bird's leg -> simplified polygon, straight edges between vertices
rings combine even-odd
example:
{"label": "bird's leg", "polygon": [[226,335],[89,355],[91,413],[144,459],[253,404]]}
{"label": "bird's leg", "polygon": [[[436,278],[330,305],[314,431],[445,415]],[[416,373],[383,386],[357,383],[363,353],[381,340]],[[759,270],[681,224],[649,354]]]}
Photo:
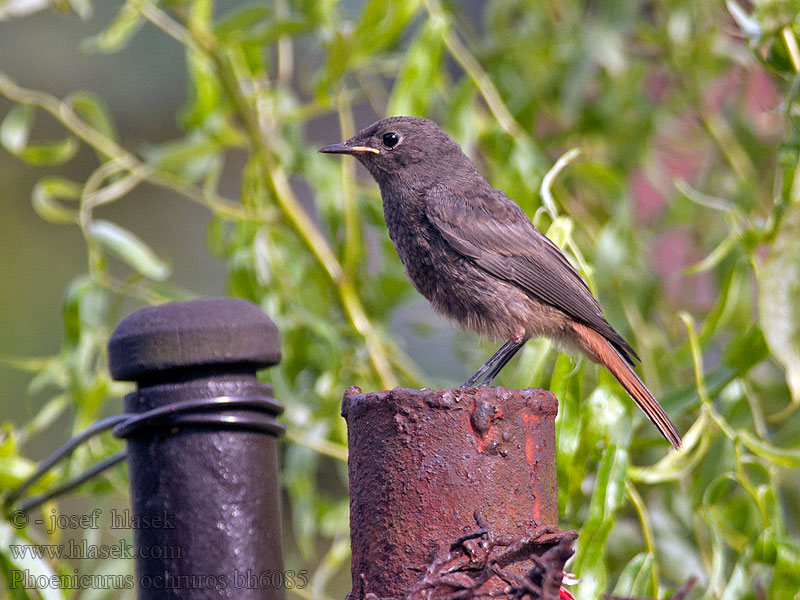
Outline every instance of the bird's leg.
{"label": "bird's leg", "polygon": [[507,342],[483,365],[464,383],[462,387],[477,386],[488,386],[506,364],[519,350],[527,340],[523,339],[512,339]]}
{"label": "bird's leg", "polygon": [[480,381],[478,385],[484,387],[490,385],[494,379],[505,366],[522,347],[527,340],[521,340],[517,341],[513,340],[504,344],[503,349],[507,346],[511,345],[497,362],[491,369],[487,375]]}

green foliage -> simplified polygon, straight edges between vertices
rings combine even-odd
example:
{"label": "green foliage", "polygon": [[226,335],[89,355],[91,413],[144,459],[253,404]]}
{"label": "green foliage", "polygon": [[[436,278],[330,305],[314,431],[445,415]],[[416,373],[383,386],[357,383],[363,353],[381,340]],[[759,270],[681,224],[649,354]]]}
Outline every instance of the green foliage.
{"label": "green foliage", "polygon": [[[209,209],[208,250],[227,263],[229,292],[259,303],[281,328],[284,358],[266,374],[288,409],[283,464],[295,553],[288,562],[316,564],[308,598],[325,598],[347,561],[345,430],[338,412],[342,391],[353,382],[367,389],[430,384],[437,374],[423,372],[400,348],[388,324],[411,290],[384,231],[375,185],[356,178],[355,163],[319,155],[305,127],[316,116],[335,114],[343,140],[368,123],[354,122],[353,106],[368,102],[379,116],[401,112],[433,117],[476,159],[493,184],[508,193],[576,261],[616,325],[642,354],[642,376],[686,435],[683,452],[670,453],[609,374],[550,350],[549,342],[534,340],[504,372],[500,384],[549,387],[560,399],[558,461],[561,525],[581,531],[572,568],[582,580],[575,590],[581,600],[607,593],[665,598],[691,575],[699,576],[696,597],[796,599],[800,574],[800,351],[800,159],[798,9],[795,2],[759,1],[752,13],[735,2],[622,0],[613,3],[493,1],[483,5],[477,22],[453,2],[375,0],[356,4],[311,0],[239,7],[220,15],[211,0],[125,3],[112,23],[83,45],[84,52],[120,52],[145,23],[182,43],[188,68],[188,101],[179,114],[183,138],[126,150],[103,100],[82,91],[61,100],[45,92],[22,88],[0,72],[0,94],[16,104],[0,123],[0,142],[8,152],[35,166],[62,164],[83,144],[97,152],[97,168],[81,183],[47,173],[32,191],[33,208],[43,219],[80,228],[88,251],[88,269],[64,293],[65,340],[59,355],[44,359],[7,359],[13,366],[31,372],[30,392],[43,400],[43,409],[25,425],[5,424],[0,442],[0,486],[11,488],[33,469],[24,441],[72,409],[75,431],[98,418],[107,399],[125,392],[107,376],[105,346],[124,297],[152,303],[191,296],[169,282],[170,268],[134,231],[94,216],[96,207],[120,201],[141,182],[159,186]],[[116,441],[105,439],[78,453],[40,489],[117,450]],[[248,153],[237,200],[218,192],[219,177],[233,154]],[[46,112],[64,127],[64,140],[34,143],[33,116]],[[6,579],[16,563],[4,541],[30,534],[1,525],[0,572]],[[92,484],[98,497],[125,488],[120,470]],[[314,215],[302,205],[292,184],[303,181],[314,194]],[[484,344],[465,357],[475,367],[490,349]],[[30,569],[47,574],[61,567],[41,559]],[[68,3],[85,17],[88,1]]]}

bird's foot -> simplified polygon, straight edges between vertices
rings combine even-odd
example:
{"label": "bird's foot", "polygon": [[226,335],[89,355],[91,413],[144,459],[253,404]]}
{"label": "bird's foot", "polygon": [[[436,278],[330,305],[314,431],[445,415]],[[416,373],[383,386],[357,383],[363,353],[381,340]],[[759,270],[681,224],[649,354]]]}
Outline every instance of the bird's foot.
{"label": "bird's foot", "polygon": [[489,387],[495,377],[487,375],[481,379],[480,377],[481,373],[476,373],[471,378],[459,387]]}
{"label": "bird's foot", "polygon": [[482,373],[477,372],[464,383],[459,387],[475,387],[476,385],[480,385],[479,382],[482,383],[480,380]]}
{"label": "bird's foot", "polygon": [[464,383],[462,387],[488,387],[500,371],[524,344],[526,340],[521,339],[511,339],[505,344],[483,365]]}

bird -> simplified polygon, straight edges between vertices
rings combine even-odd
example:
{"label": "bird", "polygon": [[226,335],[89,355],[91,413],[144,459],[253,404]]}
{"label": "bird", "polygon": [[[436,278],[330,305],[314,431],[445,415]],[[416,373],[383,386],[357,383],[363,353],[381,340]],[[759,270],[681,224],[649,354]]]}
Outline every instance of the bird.
{"label": "bird", "polygon": [[675,450],[681,448],[681,438],[665,411],[635,372],[636,352],[605,318],[597,299],[557,245],[540,232],[519,206],[503,192],[492,187],[459,145],[432,120],[409,116],[395,116],[379,120],[346,141],[322,147],[318,152],[353,155],[364,165],[379,186],[387,230],[411,283],[432,305],[436,311],[456,321],[461,326],[505,343],[463,386],[489,386],[500,371],[529,339],[545,335],[567,351],[578,351],[608,369]]}

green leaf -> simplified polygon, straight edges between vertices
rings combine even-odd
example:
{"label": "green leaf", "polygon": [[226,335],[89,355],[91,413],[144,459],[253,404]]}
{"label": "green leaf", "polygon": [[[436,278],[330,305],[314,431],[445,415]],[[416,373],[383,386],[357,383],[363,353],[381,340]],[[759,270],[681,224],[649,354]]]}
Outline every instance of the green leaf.
{"label": "green leaf", "polygon": [[367,55],[373,55],[394,43],[421,6],[421,0],[407,0],[400,2],[393,0],[368,0],[361,13],[361,17],[353,35],[355,46],[355,52]]}
{"label": "green leaf", "polygon": [[351,34],[346,35],[337,31],[326,46],[325,53],[327,59],[326,64],[326,69],[322,73],[320,78],[316,86],[318,95],[323,95],[328,91],[327,88],[337,81],[346,70],[353,55],[353,50],[354,42]]}
{"label": "green leaf", "polygon": [[76,153],[80,145],[75,138],[66,138],[62,140],[34,145],[30,145],[21,150],[17,155],[28,163],[39,166],[53,166],[62,164],[70,160]]}
{"label": "green leaf", "polygon": [[[14,585],[15,580],[18,576],[19,571],[9,560],[4,553],[0,553],[0,572],[5,583],[5,587],[8,591],[8,598],[11,600],[36,600],[28,592],[25,588],[18,585]],[[0,21],[4,16],[0,11]]]}
{"label": "green leaf", "polygon": [[206,56],[197,51],[191,49],[187,50],[187,61],[190,81],[189,92],[189,101],[179,112],[180,122],[188,129],[195,129],[201,126],[206,126],[209,121],[213,121],[220,112],[223,101],[220,83],[215,75],[215,69]]}
{"label": "green leaf", "polygon": [[38,411],[36,415],[25,424],[20,433],[20,438],[23,443],[28,438],[52,426],[55,421],[70,407],[70,398],[65,394],[60,394],[50,400]]}
{"label": "green leaf", "polygon": [[91,92],[85,91],[79,91],[68,96],[64,101],[72,106],[73,111],[95,129],[105,136],[114,140],[118,139],[117,131],[109,109],[106,103],[102,98]]}
{"label": "green leaf", "polygon": [[790,206],[783,218],[768,257],[764,264],[757,272],[759,288],[759,314],[765,338],[773,354],[786,370],[786,377],[794,403],[800,403],[800,202]]}
{"label": "green leaf", "polygon": [[91,276],[86,275],[75,278],[68,286],[62,302],[62,316],[64,324],[66,342],[77,344],[83,335],[95,331],[102,326],[107,317],[109,300],[108,293]]}
{"label": "green leaf", "polygon": [[225,139],[221,136],[210,137],[202,135],[190,135],[178,141],[170,142],[158,146],[148,147],[143,151],[149,163],[161,170],[180,175],[187,181],[195,181],[202,177],[211,167],[226,148],[235,144],[241,140]]}
{"label": "green leaf", "polygon": [[80,198],[81,190],[80,184],[57,176],[50,176],[42,179],[34,186],[32,193],[32,205],[36,213],[45,220],[57,224],[71,224],[78,222],[78,210],[65,207],[58,199],[76,200]]}
{"label": "green leaf", "polygon": [[18,155],[27,145],[34,118],[34,110],[32,106],[21,104],[17,104],[8,113],[0,125],[0,142],[11,154]]}
{"label": "green leaf", "polygon": [[31,164],[43,166],[49,166],[62,164],[72,158],[78,150],[79,145],[76,139],[70,137],[63,140],[42,143],[34,145],[29,145],[30,132],[33,125],[34,117],[33,107],[26,105],[16,105],[6,116],[0,125],[0,142],[9,152]]}
{"label": "green leaf", "polygon": [[248,247],[242,247],[234,253],[228,263],[228,284],[230,288],[235,296],[256,301],[259,295],[258,286],[253,253],[252,249]]}
{"label": "green leaf", "polygon": [[790,539],[786,538],[779,541],[777,545],[777,557],[773,581],[782,585],[781,594],[774,597],[784,600],[784,598],[794,600],[790,595],[792,590],[796,590],[800,589],[800,559],[800,543],[795,539]]}
{"label": "green leaf", "polygon": [[37,465],[28,459],[18,455],[6,455],[0,457],[0,488],[8,490],[14,488],[31,475]]}
{"label": "green leaf", "polygon": [[597,598],[604,591],[608,575],[605,562],[608,538],[616,521],[616,513],[623,504],[626,470],[628,461],[627,452],[612,445],[607,449],[599,466],[589,507],[588,517],[577,543],[577,549],[572,567],[581,581],[577,589],[576,597]]}
{"label": "green leaf", "polygon": [[559,449],[564,448],[568,457],[577,450],[578,443],[580,418],[579,399],[574,391],[570,389],[570,384],[574,371],[574,366],[570,357],[564,354],[559,354],[550,382],[549,389],[554,394],[561,404],[557,418],[557,424],[559,436]]}
{"label": "green leaf", "polygon": [[547,163],[541,151],[528,136],[513,137],[512,150],[508,159],[515,173],[525,174],[517,180],[521,186],[523,195],[517,201],[526,209],[526,199],[528,204],[532,203],[539,193],[541,181],[547,171]]}
{"label": "green leaf", "polygon": [[170,269],[142,240],[129,231],[115,224],[105,220],[96,220],[91,223],[87,231],[89,238],[98,244],[104,249],[124,262],[146,277],[160,281],[169,277]]}
{"label": "green leaf", "polygon": [[98,34],[85,40],[81,46],[82,50],[89,52],[113,53],[125,47],[133,36],[144,23],[140,8],[141,2],[137,0],[127,0],[118,12],[115,18],[105,30]]}
{"label": "green leaf", "polygon": [[[744,375],[757,364],[769,356],[769,350],[762,331],[758,326],[754,325],[745,332],[732,341],[723,356],[723,364],[735,368],[737,375]],[[711,384],[711,377],[708,377],[709,393],[716,393]],[[730,382],[723,379],[723,384],[718,389]]]}
{"label": "green leaf", "polygon": [[[34,558],[29,554],[19,558],[12,558],[7,550],[12,545],[23,547],[31,543],[13,530],[10,524],[4,520],[0,520],[0,547],[3,551],[2,555],[3,559],[2,570],[6,577],[13,576],[14,571],[25,573],[36,579],[40,577],[49,580],[56,575],[45,558]],[[59,586],[45,586],[37,589],[39,596],[44,600],[64,600],[67,596],[61,593]],[[16,586],[10,587],[19,589],[20,585],[18,582]],[[22,599],[26,596],[17,596]],[[9,584],[13,583],[13,580]]]}
{"label": "green leaf", "polygon": [[583,431],[585,435],[589,435],[592,439],[605,438],[612,444],[619,447],[627,447],[630,443],[632,429],[630,403],[624,403],[607,387],[599,385],[588,397],[583,404],[582,409],[583,422],[586,426]]}
{"label": "green leaf", "polygon": [[613,592],[614,596],[627,598],[642,597],[646,597],[649,592],[653,566],[655,562],[655,558],[653,554],[649,553],[640,553],[633,557],[623,569],[620,575]]}
{"label": "green leaf", "polygon": [[10,423],[6,422],[0,426],[0,457],[3,457],[15,455],[18,451],[18,445],[16,437],[16,433],[13,427]]}
{"label": "green leaf", "polygon": [[276,16],[272,8],[256,6],[245,8],[224,19],[215,28],[215,32],[220,42],[227,43],[246,42],[264,44],[270,44],[282,36],[296,34],[310,29],[310,23],[304,19],[289,17],[283,18]]}
{"label": "green leaf", "polygon": [[747,566],[751,560],[748,551],[740,555],[730,576],[725,587],[725,590],[719,600],[738,600],[746,596],[752,587],[752,582],[747,573]]}
{"label": "green leaf", "polygon": [[[446,22],[440,18],[431,18],[425,25],[406,53],[404,63],[396,79],[387,111],[389,115],[423,115],[427,113],[428,106],[434,97],[433,90],[439,75],[443,44],[442,35],[446,27]],[[429,93],[419,93],[424,89]]]}
{"label": "green leaf", "polygon": [[574,228],[574,221],[568,217],[557,217],[546,231],[546,236],[556,245],[563,249],[573,234]]}
{"label": "green leaf", "polygon": [[[704,339],[715,332],[720,328],[728,326],[737,319],[750,319],[752,292],[751,270],[743,264],[738,264],[729,271],[726,281],[722,284],[716,304],[704,322],[699,338]],[[762,346],[766,345],[762,341]]]}
{"label": "green leaf", "polygon": [[214,31],[219,41],[239,40],[250,28],[262,26],[263,23],[272,21],[274,14],[274,8],[265,6],[252,6],[245,7],[225,17],[215,26]]}
{"label": "green leaf", "polygon": [[581,486],[585,474],[586,462],[579,460],[584,457],[585,447],[581,438],[581,418],[579,369],[576,369],[571,358],[563,353],[558,355],[548,389],[555,395],[559,403],[558,413],[556,418],[557,448],[557,463],[559,478],[559,484],[566,493],[559,494],[559,502],[563,507],[563,512],[568,512],[582,501]]}

